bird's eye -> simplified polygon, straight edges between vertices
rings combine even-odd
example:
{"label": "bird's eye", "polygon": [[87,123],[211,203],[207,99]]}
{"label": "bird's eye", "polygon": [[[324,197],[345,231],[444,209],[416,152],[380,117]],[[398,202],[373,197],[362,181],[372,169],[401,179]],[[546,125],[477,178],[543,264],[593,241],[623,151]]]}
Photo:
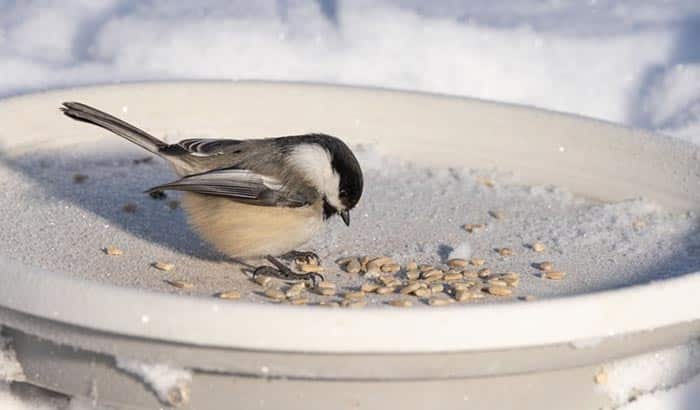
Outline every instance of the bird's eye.
{"label": "bird's eye", "polygon": [[339,196],[342,197],[346,197],[347,195],[347,191],[343,189],[342,188],[339,192]]}

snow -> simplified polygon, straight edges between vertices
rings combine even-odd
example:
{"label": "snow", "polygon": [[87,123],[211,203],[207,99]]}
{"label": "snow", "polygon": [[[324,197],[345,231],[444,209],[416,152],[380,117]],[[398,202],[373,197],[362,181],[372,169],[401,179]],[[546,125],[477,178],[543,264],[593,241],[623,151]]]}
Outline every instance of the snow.
{"label": "snow", "polygon": [[666,390],[661,390],[642,396],[618,409],[622,410],[661,410],[665,409],[674,410],[696,410],[700,401],[700,374],[694,377],[688,382]]}
{"label": "snow", "polygon": [[627,410],[656,409],[692,410],[697,409],[697,399],[692,401],[692,397],[700,397],[700,366],[700,341],[694,341],[688,344],[643,355],[621,360],[604,367],[609,382],[601,386],[612,399],[615,404]]}
{"label": "snow", "polygon": [[660,2],[651,0],[464,2],[453,0],[426,2],[416,0],[344,1],[261,0],[257,2],[212,0],[194,3],[181,0],[166,2],[141,2],[68,0],[60,3],[1,1],[0,25],[0,96],[57,86],[150,79],[203,78],[301,80],[379,86],[463,95],[538,106],[659,130],[697,141],[700,118],[700,54],[695,46],[700,39],[700,3],[694,0]]}
{"label": "snow", "polygon": [[117,357],[116,360],[116,366],[124,371],[134,375],[138,377],[154,391],[159,399],[164,403],[176,406],[188,402],[190,393],[189,386],[192,379],[192,373],[187,370],[178,368],[162,363],[147,363],[135,360]]}
{"label": "snow", "polygon": [[5,383],[0,383],[0,407],[4,410],[58,410],[56,403],[51,402],[48,398],[38,395],[33,396],[16,394],[11,391],[9,386]]}
{"label": "snow", "polygon": [[[20,363],[18,362],[14,351],[10,345],[10,341],[7,337],[0,336],[0,381],[8,382],[13,381],[20,381],[25,380],[24,372]],[[1,325],[0,330],[2,330]]]}
{"label": "snow", "polygon": [[[700,143],[700,4],[695,0],[658,1],[650,0],[528,0],[502,2],[445,0],[430,2],[415,0],[322,0],[200,1],[141,2],[120,0],[43,2],[0,1],[0,97],[62,86],[150,79],[206,78],[297,80],[366,85],[455,94],[530,105],[589,116],[655,130]],[[699,400],[700,377],[673,388],[666,376],[670,361],[648,359],[624,370],[625,366],[611,368],[611,379],[627,380],[614,392],[621,399],[635,386],[651,392],[626,405],[626,409],[688,409]],[[5,387],[0,388],[2,409],[55,409],[51,402],[16,397]],[[454,252],[469,252],[467,245],[455,245]]]}

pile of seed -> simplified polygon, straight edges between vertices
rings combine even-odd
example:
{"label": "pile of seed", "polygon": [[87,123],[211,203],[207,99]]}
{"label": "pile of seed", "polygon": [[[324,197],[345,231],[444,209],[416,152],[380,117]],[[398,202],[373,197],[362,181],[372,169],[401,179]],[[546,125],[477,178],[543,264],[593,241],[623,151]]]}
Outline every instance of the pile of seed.
{"label": "pile of seed", "polygon": [[[342,288],[333,282],[324,280],[313,285],[305,281],[286,283],[278,278],[262,275],[252,277],[251,281],[260,287],[259,293],[272,302],[285,303],[292,305],[306,305],[311,303],[322,306],[359,308],[366,306],[369,295],[380,297],[382,303],[396,307],[410,307],[417,303],[433,306],[445,306],[456,302],[463,303],[490,297],[515,297],[521,274],[514,272],[494,273],[485,265],[485,260],[480,258],[463,259],[457,258],[448,260],[444,266],[421,264],[411,261],[402,266],[389,256],[373,257],[365,256],[360,257],[346,257],[336,260],[336,264],[350,275],[359,275],[362,279],[361,285]],[[554,271],[552,262],[544,261],[536,265],[542,272],[541,278],[562,280],[566,273]],[[326,269],[313,260],[295,260],[297,271],[321,273]],[[184,279],[168,278],[164,282],[177,289],[193,289],[195,284]],[[221,299],[234,300],[240,299],[242,295],[238,289],[215,292],[213,296]],[[151,263],[152,267],[160,271],[171,272],[176,266],[171,263],[158,261]],[[106,246],[102,251],[109,256],[123,256],[124,251],[114,246]],[[530,301],[536,299],[531,295],[521,295],[519,300]],[[537,252],[545,251],[541,244],[533,244],[532,248]]]}
{"label": "pile of seed", "polygon": [[[375,257],[363,256],[339,258],[335,263],[349,274],[358,275],[363,279],[361,285],[341,288],[333,282],[323,281],[310,288],[308,283],[302,282],[290,285],[285,289],[280,288],[277,281],[267,276],[256,277],[254,281],[264,289],[263,294],[273,302],[286,302],[293,305],[305,305],[311,302],[310,293],[321,297],[315,304],[326,306],[365,307],[369,296],[381,297],[381,302],[394,307],[409,307],[417,303],[433,306],[444,306],[457,302],[464,303],[488,297],[515,297],[521,274],[515,272],[493,273],[488,267],[484,267],[485,259],[473,258],[469,260],[457,258],[448,260],[445,267],[409,262],[402,266],[390,257],[384,256]],[[553,271],[551,261],[537,264],[543,272],[542,277],[548,279],[562,279],[565,273]],[[297,263],[297,269],[307,272],[324,272],[323,266]],[[535,300],[533,295],[523,295],[518,298],[525,301]]]}

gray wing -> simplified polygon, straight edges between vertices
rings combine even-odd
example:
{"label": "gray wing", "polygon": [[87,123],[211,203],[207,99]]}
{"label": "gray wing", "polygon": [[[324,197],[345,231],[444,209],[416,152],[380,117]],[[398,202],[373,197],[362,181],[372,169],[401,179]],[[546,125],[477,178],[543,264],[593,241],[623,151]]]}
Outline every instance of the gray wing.
{"label": "gray wing", "polygon": [[207,157],[220,155],[234,151],[239,148],[239,147],[242,142],[241,140],[202,138],[184,139],[183,140],[174,145],[179,148],[194,156]]}
{"label": "gray wing", "polygon": [[174,190],[185,191],[227,198],[240,202],[263,206],[276,206],[297,207],[307,205],[313,202],[315,198],[305,197],[300,193],[296,193],[286,190],[283,184],[275,178],[259,174],[249,170],[241,169],[219,169],[203,173],[188,176],[172,182],[151,188],[147,192],[163,190]]}

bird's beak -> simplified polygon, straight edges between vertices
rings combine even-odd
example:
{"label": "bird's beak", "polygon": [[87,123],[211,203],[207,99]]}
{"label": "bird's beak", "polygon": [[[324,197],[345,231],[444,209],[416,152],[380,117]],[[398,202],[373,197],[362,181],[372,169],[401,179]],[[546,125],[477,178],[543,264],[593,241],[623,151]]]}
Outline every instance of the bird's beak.
{"label": "bird's beak", "polygon": [[350,217],[349,210],[342,210],[344,211],[340,211],[339,214],[343,221],[348,227],[350,223]]}

